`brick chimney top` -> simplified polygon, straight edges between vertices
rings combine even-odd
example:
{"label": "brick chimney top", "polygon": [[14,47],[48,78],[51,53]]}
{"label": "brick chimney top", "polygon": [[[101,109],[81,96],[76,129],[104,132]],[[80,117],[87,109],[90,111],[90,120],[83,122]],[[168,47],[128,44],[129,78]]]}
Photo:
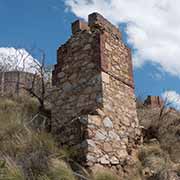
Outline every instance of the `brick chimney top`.
{"label": "brick chimney top", "polygon": [[90,28],[98,27],[100,28],[104,28],[102,29],[110,33],[118,39],[121,39],[121,33],[118,28],[111,23],[101,15],[100,14],[95,12],[95,13],[90,14],[88,17],[88,23]]}
{"label": "brick chimney top", "polygon": [[76,21],[72,23],[72,33],[75,34],[78,32],[85,30],[89,30],[89,27],[87,23],[81,20],[76,20]]}
{"label": "brick chimney top", "polygon": [[95,13],[90,14],[88,17],[88,23],[87,23],[82,20],[76,20],[76,21],[72,23],[72,34],[76,34],[78,32],[85,30],[90,30],[99,29],[103,31],[105,31],[109,33],[117,39],[121,40],[121,33],[118,28],[114,25],[112,24],[106,19],[101,15],[100,14],[95,12]]}

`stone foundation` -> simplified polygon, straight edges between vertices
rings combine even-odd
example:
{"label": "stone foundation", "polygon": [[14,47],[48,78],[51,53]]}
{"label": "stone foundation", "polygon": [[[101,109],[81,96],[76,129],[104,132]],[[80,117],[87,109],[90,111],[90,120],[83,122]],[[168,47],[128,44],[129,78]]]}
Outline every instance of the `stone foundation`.
{"label": "stone foundation", "polygon": [[67,42],[58,49],[57,54],[58,59],[53,72],[53,84],[55,87],[53,91],[52,126],[52,131],[56,136],[61,145],[76,148],[79,153],[78,160],[83,165],[92,169],[97,166],[107,167],[118,170],[123,164],[131,159],[139,141],[140,135],[140,131],[136,111],[131,54],[130,49],[122,42],[121,35],[118,29],[98,13],[94,13],[89,16],[89,23],[78,21],[72,24],[72,36]]}

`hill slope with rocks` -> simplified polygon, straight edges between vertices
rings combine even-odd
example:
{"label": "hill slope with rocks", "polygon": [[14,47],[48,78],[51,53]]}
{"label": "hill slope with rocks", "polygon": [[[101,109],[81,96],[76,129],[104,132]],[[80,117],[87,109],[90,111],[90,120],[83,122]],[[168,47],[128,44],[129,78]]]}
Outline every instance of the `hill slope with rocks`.
{"label": "hill slope with rocks", "polygon": [[139,156],[143,166],[144,175],[145,175],[147,179],[154,180],[180,180],[180,113],[174,109],[161,106],[162,107],[149,107],[141,104],[141,106],[137,106],[138,118],[140,122],[141,126],[143,126],[143,135],[144,143],[139,152]]}
{"label": "hill slope with rocks", "polygon": [[16,98],[1,98],[0,105],[0,179],[29,180],[55,180],[59,179],[72,180],[78,179],[95,180],[180,180],[180,114],[178,111],[164,111],[164,116],[160,118],[161,108],[152,108],[142,105],[137,107],[138,117],[143,128],[144,143],[139,147],[139,151],[134,157],[136,160],[136,164],[132,164],[129,162],[124,165],[124,171],[122,177],[116,177],[116,175],[109,172],[100,172],[94,176],[93,176],[77,163],[76,160],[77,152],[72,149],[63,149],[59,147],[52,135],[45,130],[44,117],[40,117],[36,116],[38,109],[38,103],[35,99],[28,97],[20,97]]}

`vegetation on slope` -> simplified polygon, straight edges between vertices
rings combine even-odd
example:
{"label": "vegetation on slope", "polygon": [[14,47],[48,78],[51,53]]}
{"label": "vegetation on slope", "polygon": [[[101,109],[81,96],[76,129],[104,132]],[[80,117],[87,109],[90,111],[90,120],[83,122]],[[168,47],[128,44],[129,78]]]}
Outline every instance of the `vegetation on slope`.
{"label": "vegetation on slope", "polygon": [[139,158],[142,164],[142,171],[145,179],[150,180],[180,180],[180,139],[178,133],[180,130],[180,113],[172,109],[162,107],[156,108],[152,108],[145,106],[141,103],[137,107],[138,116],[141,126],[143,126],[144,143],[141,147],[139,151]]}
{"label": "vegetation on slope", "polygon": [[38,104],[34,99],[28,98],[22,97],[24,98],[13,99],[1,98],[0,105],[0,170],[0,179],[5,180],[11,180],[9,179],[18,180],[23,180],[27,179],[29,180],[48,179],[52,180],[61,179],[67,180],[75,178],[71,169],[62,159],[66,153],[59,150],[51,135],[47,133],[41,129],[36,129],[32,122],[32,121],[42,121],[42,117],[33,119],[38,110]]}
{"label": "vegetation on slope", "polygon": [[[79,171],[74,172],[71,167],[72,158],[75,152],[68,150],[61,150],[58,146],[51,135],[45,131],[44,122],[45,119],[41,116],[36,116],[38,111],[38,103],[35,99],[27,97],[20,97],[16,98],[0,98],[0,180],[75,180],[79,179],[86,180],[119,180],[116,175],[106,171],[102,172],[98,172],[92,177],[91,175],[78,165]],[[142,105],[138,107],[138,116],[141,124],[144,128],[143,132],[144,134],[144,144],[140,147],[136,167],[129,167],[126,171],[133,176],[123,178],[125,180],[180,180],[180,144],[179,140],[180,132],[180,113],[173,111],[167,113],[163,118],[159,118],[160,109],[156,108],[152,109]]]}
{"label": "vegetation on slope", "polygon": [[43,120],[44,120],[42,116],[36,116],[38,112],[38,103],[35,99],[27,97],[20,97],[16,98],[0,98],[0,180],[74,180],[78,179],[91,180],[117,180],[117,177],[110,173],[99,173],[92,177],[82,168],[78,164],[79,172],[74,172],[71,168],[69,162],[71,162],[74,155],[74,151],[66,149],[65,150],[58,148],[58,146],[51,135],[51,134],[46,132],[45,129]]}

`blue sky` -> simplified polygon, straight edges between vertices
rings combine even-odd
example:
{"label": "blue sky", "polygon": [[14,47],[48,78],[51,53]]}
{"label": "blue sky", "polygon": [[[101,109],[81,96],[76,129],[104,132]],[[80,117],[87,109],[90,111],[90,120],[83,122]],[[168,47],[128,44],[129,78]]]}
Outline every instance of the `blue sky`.
{"label": "blue sky", "polygon": [[[71,34],[71,23],[78,18],[76,17],[86,18],[86,13],[98,10],[98,4],[92,4],[87,6],[80,4],[78,8],[74,5],[72,0],[69,1],[69,10],[67,10],[67,6],[64,5],[65,1],[61,0],[0,0],[0,20],[1,24],[0,31],[0,47],[17,47],[26,48],[37,47],[45,50],[47,58],[47,62],[50,64],[55,64],[56,60],[56,49],[68,39]],[[147,56],[148,52],[144,55],[140,50],[142,46],[143,49],[150,49],[145,40],[141,42],[137,41],[132,35],[132,30],[137,33],[135,37],[138,37],[138,33],[137,28],[125,29],[124,26],[120,26],[123,33],[123,38],[130,47],[139,49],[139,54],[134,54],[136,61],[136,68],[134,68],[134,75],[137,95],[145,96],[150,94],[155,95],[161,95],[165,91],[169,90],[179,92],[179,71],[174,68],[177,66],[171,66],[171,57],[164,62],[163,57],[156,51],[152,52],[153,56]],[[119,25],[122,23],[127,24],[130,22],[125,18],[121,20],[121,15],[119,15],[119,21],[117,20],[116,15],[111,15],[115,18],[110,18],[111,21]],[[112,17],[104,13],[103,9],[107,8],[102,6],[101,13],[107,17]],[[154,41],[150,39],[149,41],[152,45]],[[176,64],[176,61],[172,59],[172,63]],[[84,8],[84,11],[78,10]],[[89,12],[85,11],[87,7]],[[83,0],[78,1],[83,3]],[[141,39],[142,35],[138,38]]]}

